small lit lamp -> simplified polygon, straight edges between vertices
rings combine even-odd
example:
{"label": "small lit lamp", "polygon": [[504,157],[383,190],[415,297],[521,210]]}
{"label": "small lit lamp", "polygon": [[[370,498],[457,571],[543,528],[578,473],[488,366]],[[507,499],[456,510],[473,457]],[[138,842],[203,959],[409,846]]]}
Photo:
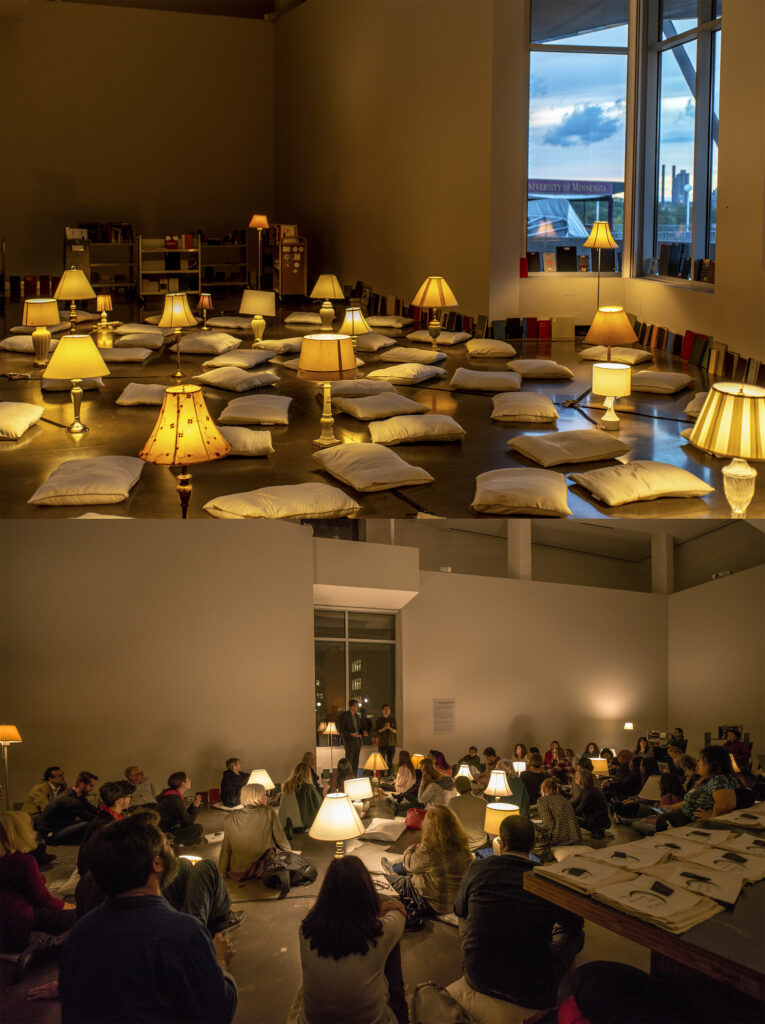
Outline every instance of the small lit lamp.
{"label": "small lit lamp", "polygon": [[74,415],[74,421],[66,428],[69,433],[78,434],[86,432],[89,428],[80,421],[80,413],[83,391],[81,384],[83,379],[93,377],[109,375],[110,371],[89,334],[70,334],[62,335],[42,374],[44,379],[71,380],[71,393]]}
{"label": "small lit lamp", "polygon": [[77,317],[76,300],[87,300],[95,297],[95,293],[85,273],[80,269],[74,267],[64,271],[54,294],[53,298],[58,301],[71,301],[69,318],[70,322],[70,333],[75,333]]}
{"label": "small lit lamp", "polygon": [[25,299],[22,322],[24,326],[34,326],[32,341],[34,352],[34,366],[44,366],[47,362],[50,349],[51,334],[47,328],[60,322],[58,306],[55,300],[46,298],[38,299]]}
{"label": "small lit lamp", "polygon": [[258,265],[257,286],[260,290],[261,281],[262,259],[262,231],[269,229],[269,224],[267,215],[262,215],[254,214],[249,224],[249,228],[257,229],[258,233]]}
{"label": "small lit lamp", "polygon": [[203,858],[197,855],[185,854],[179,855],[179,859],[185,859],[190,862],[191,862],[192,866],[200,862]]}
{"label": "small lit lamp", "polygon": [[344,791],[350,798],[357,810],[361,809],[364,800],[373,799],[374,795],[369,777],[347,779],[344,783]]}
{"label": "small lit lamp", "polygon": [[445,279],[439,276],[429,276],[423,283],[412,301],[412,305],[421,308],[431,308],[433,317],[428,325],[428,330],[431,337],[433,350],[437,350],[437,338],[441,331],[440,319],[436,315],[436,309],[457,306],[457,300]]}
{"label": "small lit lamp", "polygon": [[344,294],[336,276],[331,274],[320,274],[310,294],[310,299],[324,299],[319,311],[322,330],[331,331],[335,313],[332,301],[344,300]]}
{"label": "small lit lamp", "polygon": [[424,755],[420,754],[412,754],[411,757],[412,763],[415,770],[419,769],[421,764],[424,759]]}
{"label": "small lit lamp", "polygon": [[597,300],[597,305],[599,308],[599,291],[601,260],[601,249],[614,249],[618,248],[618,244],[614,239],[612,235],[607,221],[595,221],[592,226],[591,232],[587,240],[583,243],[583,247],[597,249],[598,253]]}
{"label": "small lit lamp", "polygon": [[387,763],[383,757],[379,752],[374,751],[367,759],[363,767],[365,771],[373,771],[378,773],[387,771]]}
{"label": "small lit lamp", "polygon": [[534,233],[534,237],[551,240],[558,239],[559,237],[554,228],[553,223],[549,220],[543,219],[537,229]]}
{"label": "small lit lamp", "polygon": [[353,346],[355,350],[358,336],[371,332],[371,328],[364,317],[360,308],[356,307],[348,307],[345,312],[345,317],[338,333],[349,335],[352,339]]}
{"label": "small lit lamp", "polygon": [[214,309],[211,293],[207,293],[201,292],[197,303],[196,308],[202,310],[202,324],[200,329],[203,331],[209,331],[211,330],[207,323],[208,310]]}
{"label": "small lit lamp", "polygon": [[502,821],[509,816],[519,814],[519,809],[516,805],[497,802],[488,804],[485,812],[484,829],[487,834],[492,835],[499,835]]}
{"label": "small lit lamp", "polygon": [[501,770],[491,770],[490,779],[484,791],[486,795],[498,797],[508,796],[512,796],[512,791],[509,786],[505,771]]}
{"label": "small lit lamp", "polygon": [[180,369],[181,333],[182,328],[196,326],[196,320],[189,307],[187,295],[183,293],[170,293],[165,296],[164,310],[158,323],[159,328],[173,328],[176,346],[177,362],[176,370],[172,376],[176,379],[182,379],[185,375]]}
{"label": "small lit lamp", "polygon": [[522,772],[526,770],[526,761],[513,761],[513,767],[516,773],[520,774]]}
{"label": "small lit lamp", "polygon": [[9,810],[9,786],[8,763],[8,748],[10,744],[22,742],[22,739],[18,729],[15,725],[0,725],[0,745],[2,746],[4,771],[5,795],[5,802],[6,810]]}
{"label": "small lit lamp", "polygon": [[754,495],[757,472],[746,459],[765,460],[765,388],[753,384],[713,383],[690,435],[691,443],[713,455],[733,458],[722,468],[725,495],[733,518],[743,518]]}
{"label": "small lit lamp", "polygon": [[601,430],[618,430],[620,426],[620,421],[614,410],[614,402],[616,398],[629,396],[631,392],[631,369],[629,365],[611,362],[593,364],[592,379],[592,391],[596,394],[605,396],[604,407],[606,411],[600,422]]}
{"label": "small lit lamp", "polygon": [[264,316],[275,316],[275,293],[271,291],[264,291],[245,289],[242,294],[239,313],[252,316],[251,325],[254,340],[253,346],[262,339],[266,325]]}
{"label": "small lit lamp", "polygon": [[276,787],[267,770],[263,769],[252,770],[248,780],[247,785],[261,784],[267,792],[272,790]]}
{"label": "small lit lamp", "polygon": [[342,442],[334,436],[331,400],[331,382],[336,380],[351,379],[357,377],[355,351],[350,337],[342,334],[306,335],[301,346],[299,361],[298,376],[302,378],[321,382],[323,387],[323,409],[321,418],[322,432],[319,438],[315,439],[314,443],[325,448]]}
{"label": "small lit lamp", "polygon": [[225,457],[231,449],[229,442],[222,436],[210,415],[199,385],[175,385],[166,389],[161,410],[153,431],[138,456],[150,464],[180,466],[177,489],[179,494],[183,519],[188,519],[188,507],[192,489],[191,474],[185,469],[188,465],[201,463]]}
{"label": "small lit lamp", "polygon": [[362,835],[365,829],[347,793],[332,793],[325,797],[308,832],[311,838],[327,841],[334,841],[336,845],[335,858],[342,858],[344,854],[344,841]]}
{"label": "small lit lamp", "polygon": [[459,767],[456,773],[455,778],[460,777],[465,777],[472,781],[472,775],[469,766],[463,762]]}
{"label": "small lit lamp", "polygon": [[333,757],[334,750],[333,747],[333,737],[339,735],[336,723],[334,721],[326,722],[326,725],[323,731],[324,735],[328,736],[328,744],[330,748],[330,763],[331,770],[334,770]]}
{"label": "small lit lamp", "polygon": [[593,319],[585,339],[587,346],[602,346],[607,348],[607,361],[611,361],[611,348],[617,346],[627,346],[634,345],[637,339],[634,329],[622,306],[599,307]]}
{"label": "small lit lamp", "polygon": [[97,294],[96,301],[96,310],[102,314],[100,320],[97,326],[98,330],[103,330],[107,329],[109,322],[107,314],[112,311],[112,300],[110,295],[106,293]]}
{"label": "small lit lamp", "polygon": [[634,727],[633,723],[630,721],[626,721],[624,724],[624,730],[627,731],[633,731]]}

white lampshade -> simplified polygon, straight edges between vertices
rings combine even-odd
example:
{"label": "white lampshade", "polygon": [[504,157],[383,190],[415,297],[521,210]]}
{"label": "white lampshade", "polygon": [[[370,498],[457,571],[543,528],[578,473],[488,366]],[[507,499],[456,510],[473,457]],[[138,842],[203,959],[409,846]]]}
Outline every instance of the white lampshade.
{"label": "white lampshade", "polygon": [[618,243],[614,240],[607,221],[594,221],[590,234],[585,242],[582,243],[583,247],[592,248],[604,248],[613,249],[618,248]]}
{"label": "white lampshade", "polygon": [[624,724],[624,730],[627,731],[632,731],[634,728],[633,723],[627,720]]}
{"label": "white lampshade", "polygon": [[164,465],[190,465],[214,460],[224,457],[232,447],[219,431],[208,411],[200,385],[178,385],[166,388],[161,410],[152,433],[139,454],[140,458],[149,463]]}
{"label": "white lampshade", "polygon": [[251,770],[247,785],[260,784],[268,791],[274,789],[275,785],[270,776],[267,770],[263,769]]}
{"label": "white lampshade", "polygon": [[595,394],[615,398],[630,396],[631,390],[631,366],[624,364],[607,362],[609,363],[593,363],[592,384],[592,390]]}
{"label": "white lampshade", "polygon": [[379,752],[375,751],[368,758],[364,765],[364,770],[375,771],[387,771],[387,764],[384,758]]}
{"label": "white lampshade", "polygon": [[513,761],[513,767],[515,771],[519,774],[526,769],[526,761]]}
{"label": "white lampshade", "polygon": [[459,767],[456,773],[455,778],[460,777],[465,777],[472,780],[472,774],[468,765],[463,763]]}
{"label": "white lampshade", "polygon": [[336,723],[333,721],[329,721],[325,726],[323,730],[324,734],[332,736],[339,735]]}
{"label": "white lampshade", "polygon": [[348,307],[345,312],[345,317],[338,333],[349,335],[355,337],[371,332],[371,328],[364,317],[360,308],[356,307]]}
{"label": "white lampshade", "polygon": [[68,380],[81,380],[87,378],[109,375],[110,371],[89,334],[65,334],[61,338],[42,374],[45,379]]}
{"label": "white lampshade", "polygon": [[344,783],[344,791],[350,797],[352,801],[361,801],[373,798],[373,793],[369,777],[357,778],[347,779]]}
{"label": "white lampshade", "polygon": [[605,306],[598,309],[586,336],[585,341],[588,346],[604,346],[610,348],[616,346],[626,346],[633,345],[637,340],[635,332],[622,306]]}
{"label": "white lampshade", "polygon": [[489,782],[485,789],[485,793],[490,796],[511,796],[512,792],[509,786],[505,771],[497,769],[498,770],[492,770]]}
{"label": "white lampshade", "polygon": [[499,835],[501,823],[507,816],[519,814],[519,808],[515,805],[497,802],[488,804],[485,812],[484,829],[487,834],[494,835]]}
{"label": "white lampshade", "polygon": [[423,283],[412,301],[412,306],[428,308],[439,308],[457,306],[458,302],[445,278],[438,276],[429,276]]}
{"label": "white lampshade", "polygon": [[309,830],[309,835],[315,839],[328,841],[339,842],[360,836],[364,831],[364,827],[347,793],[332,793],[325,797]]}
{"label": "white lampshade", "polygon": [[335,275],[329,274],[320,274],[309,296],[314,299],[337,300],[341,300],[345,297],[343,291]]}
{"label": "white lampshade", "polygon": [[251,218],[249,225],[250,228],[267,229],[269,228],[268,216],[264,214],[254,214]]}
{"label": "white lampshade", "polygon": [[165,296],[164,308],[158,324],[159,328],[179,328],[196,326],[197,322],[189,307],[186,293],[170,293]]}
{"label": "white lampshade", "polygon": [[73,268],[64,271],[54,294],[54,299],[70,301],[90,299],[95,297],[95,293],[85,273],[81,269]]}
{"label": "white lampshade", "polygon": [[353,378],[357,376],[355,351],[350,337],[344,334],[326,333],[305,336],[300,349],[298,376],[303,378],[320,382]]}
{"label": "white lampshade", "polygon": [[96,308],[98,312],[109,312],[113,309],[111,296],[107,293],[103,293],[96,296]]}
{"label": "white lampshade", "polygon": [[765,388],[754,385],[723,382],[713,384],[690,434],[691,443],[716,456],[759,460],[765,459]]}
{"label": "white lampshade", "polygon": [[264,316],[275,316],[275,293],[272,291],[260,291],[252,289],[245,289],[242,294],[239,312],[250,316],[258,314]]}
{"label": "white lampshade", "polygon": [[197,855],[187,854],[181,854],[178,859],[185,859],[190,862],[191,862],[192,866],[200,862],[203,858]]}
{"label": "white lampshade", "polygon": [[60,323],[59,307],[54,299],[44,298],[41,299],[27,299],[24,303],[22,324],[26,326],[45,327]]}
{"label": "white lampshade", "polygon": [[6,744],[22,742],[22,738],[18,729],[15,725],[0,725],[0,744]]}

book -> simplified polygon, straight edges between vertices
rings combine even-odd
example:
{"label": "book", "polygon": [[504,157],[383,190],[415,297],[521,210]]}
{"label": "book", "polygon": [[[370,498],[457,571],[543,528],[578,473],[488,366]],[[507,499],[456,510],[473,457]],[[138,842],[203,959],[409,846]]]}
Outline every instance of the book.
{"label": "book", "polygon": [[520,257],[519,276],[522,278],[527,278],[529,272],[528,257]]}
{"label": "book", "polygon": [[538,319],[538,330],[537,337],[540,339],[550,339],[552,335],[551,332],[551,319]]}
{"label": "book", "polygon": [[556,246],[556,254],[557,270],[561,272],[577,272],[577,251],[575,246]]}
{"label": "book", "polygon": [[527,317],[523,319],[523,339],[533,339],[538,337],[538,322],[536,317]]}
{"label": "book", "polygon": [[692,351],[695,340],[695,333],[690,330],[686,330],[683,336],[680,352],[680,356],[682,360],[688,361]]}
{"label": "book", "polygon": [[506,336],[506,320],[495,320],[491,322],[491,337],[496,340],[505,340]]}
{"label": "book", "polygon": [[707,346],[710,341],[708,336],[701,334],[696,334],[694,340],[688,360],[692,365],[701,366]]}
{"label": "book", "polygon": [[662,326],[657,329],[656,336],[655,349],[661,351],[665,351],[667,346],[668,330]]}
{"label": "book", "polygon": [[474,334],[475,338],[486,338],[488,330],[488,317],[484,315],[479,315],[476,320]]}
{"label": "book", "polygon": [[505,337],[507,339],[519,339],[523,338],[523,332],[522,323],[520,318],[515,317],[513,318],[508,318],[506,322]]}

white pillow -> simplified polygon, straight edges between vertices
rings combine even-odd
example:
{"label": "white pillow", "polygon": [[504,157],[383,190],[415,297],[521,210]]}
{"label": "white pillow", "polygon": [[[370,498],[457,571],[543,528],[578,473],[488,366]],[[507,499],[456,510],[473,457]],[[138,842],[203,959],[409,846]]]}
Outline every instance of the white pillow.
{"label": "white pillow", "polygon": [[238,456],[264,456],[274,452],[269,431],[259,431],[237,426],[219,426],[220,432],[231,445],[229,455]]}
{"label": "white pillow", "polygon": [[633,374],[631,386],[633,392],[637,391],[664,394],[673,394],[693,384],[693,378],[685,373],[654,371],[645,370]]}
{"label": "white pillow", "polygon": [[265,339],[253,344],[252,348],[258,350],[262,350],[281,355],[289,353],[300,352],[302,345],[303,338],[280,338],[278,339]]}
{"label": "white pillow", "polygon": [[138,362],[143,363],[153,354],[151,349],[143,347],[112,347],[99,350],[106,364],[114,363],[133,362]]}
{"label": "white pillow", "polygon": [[375,352],[395,345],[396,342],[394,338],[374,332],[370,332],[363,335],[358,336],[356,343],[356,350],[363,352]]}
{"label": "white pillow", "polygon": [[210,360],[203,362],[202,366],[213,368],[229,366],[244,369],[250,369],[267,362],[273,358],[273,352],[255,350],[251,348],[242,350],[237,349],[217,356]]}
{"label": "white pillow", "polygon": [[[51,379],[43,377],[40,382],[42,390],[55,392],[62,391],[70,391],[72,387],[72,380],[67,380]],[[84,390],[90,390],[102,387],[104,383],[102,377],[94,377],[81,380],[79,386]]]}
{"label": "white pillow", "polygon": [[138,346],[154,350],[159,349],[163,346],[166,340],[166,336],[160,331],[149,332],[147,331],[140,331],[127,334],[117,335],[113,336],[113,346],[116,348]]}
{"label": "white pillow", "polygon": [[368,379],[389,381],[404,384],[418,384],[435,377],[443,378],[447,373],[443,368],[432,366],[426,366],[416,363],[402,363],[390,367],[386,367],[375,370],[368,374]]}
{"label": "white pillow", "polygon": [[558,417],[557,410],[548,396],[533,392],[502,393],[494,397],[491,418],[502,422],[536,422],[547,423],[555,421]]}
{"label": "white pillow", "polygon": [[[241,343],[240,339],[235,338],[229,334],[221,332],[212,332],[194,331],[182,336],[180,344],[182,353],[193,354],[221,354],[237,347]],[[170,345],[170,351],[175,352],[177,345]]]}
{"label": "white pillow", "polygon": [[426,415],[406,415],[368,424],[372,442],[390,445],[396,445],[401,443],[442,442],[461,441],[467,432],[452,418],[441,414],[430,414]]}
{"label": "white pillow", "polygon": [[607,432],[594,429],[583,429],[536,435],[521,435],[507,442],[508,447],[517,451],[522,455],[545,467],[568,463],[607,460],[630,452],[630,447]]}
{"label": "white pillow", "polygon": [[[652,352],[641,347],[625,347],[619,346],[611,348],[611,361],[631,365],[652,360]],[[592,361],[605,361],[608,357],[608,348],[604,346],[594,346],[582,350],[579,354],[581,359]]]}
{"label": "white pillow", "polygon": [[235,366],[222,366],[198,375],[194,375],[193,379],[198,381],[202,384],[236,392],[242,392],[265,386],[274,386],[280,382],[279,375],[269,370],[252,373]]}
{"label": "white pillow", "polygon": [[[436,340],[437,345],[453,346],[469,340],[471,336],[465,332],[461,332],[441,331]],[[411,333],[406,336],[408,341],[427,343],[432,344],[432,339],[427,329],[423,329]]]}
{"label": "white pillow", "polygon": [[149,324],[132,322],[126,322],[115,328],[113,333],[117,335],[142,334],[155,334],[160,333],[164,335],[173,333],[172,329],[159,329],[157,326]]}
{"label": "white pillow", "polygon": [[697,418],[704,404],[708,395],[708,392],[698,392],[693,397],[683,410],[684,414],[690,418]]}
{"label": "white pillow", "polygon": [[365,318],[370,327],[393,328],[399,329],[414,322],[412,318],[395,315],[373,315]]}
{"label": "white pillow", "polygon": [[471,506],[475,511],[490,514],[518,514],[526,516],[563,516],[571,514],[567,502],[567,491],[564,476],[559,473],[542,469],[507,468],[482,473],[476,477],[476,492]]}
{"label": "white pillow", "polygon": [[27,503],[42,505],[82,505],[115,503],[127,499],[130,490],[140,477],[144,464],[141,459],[130,456],[102,456],[69,460],[61,463],[35,492]]}
{"label": "white pillow", "polygon": [[713,492],[714,488],[683,468],[655,461],[641,460],[627,464],[570,474],[571,479],[589,491],[599,500],[611,507],[638,501],[651,500],[663,497],[697,497]]}
{"label": "white pillow", "polygon": [[298,324],[321,325],[321,318],[319,314],[315,312],[303,311],[298,311],[290,314],[284,318],[284,324]]}
{"label": "white pillow", "polygon": [[382,419],[402,414],[426,412],[429,407],[396,392],[386,392],[381,394],[358,398],[348,397],[333,397],[332,403],[335,408],[360,420],[369,421]]}
{"label": "white pillow", "polygon": [[222,424],[246,424],[250,423],[265,424],[289,424],[289,406],[292,399],[286,396],[262,394],[234,399],[228,403],[221,413],[218,422]]}
{"label": "white pillow", "polygon": [[360,510],[358,503],[337,488],[321,483],[307,483],[260,488],[252,491],[222,496],[211,500],[204,507],[205,511],[217,518],[243,519],[248,518],[337,518],[346,517]]}
{"label": "white pillow", "polygon": [[507,368],[520,374],[522,378],[573,379],[573,374],[570,369],[552,360],[544,359],[518,359],[507,362]]}
{"label": "white pillow", "polygon": [[[34,352],[33,342],[31,336],[27,335],[18,335],[5,338],[0,344],[0,349],[7,351],[29,354]],[[53,352],[58,343],[58,339],[51,338],[49,352]]]}
{"label": "white pillow", "polygon": [[350,380],[331,382],[331,397],[357,397],[396,391],[395,387],[389,381],[379,380],[371,380],[364,378]]}
{"label": "white pillow", "polygon": [[141,384],[133,382],[128,384],[116,400],[116,404],[123,406],[144,405],[161,405],[164,399],[166,386],[157,384]]}
{"label": "white pillow", "polygon": [[207,324],[214,327],[218,327],[227,329],[246,330],[251,330],[251,319],[243,316],[214,316],[207,319]]}
{"label": "white pillow", "polygon": [[482,338],[484,339],[472,339],[466,344],[466,349],[470,357],[475,358],[511,358],[517,355],[516,349],[509,343],[496,339]]}
{"label": "white pillow", "polygon": [[446,359],[446,354],[440,351],[426,350],[395,346],[381,353],[379,358],[384,361],[398,363],[416,363],[430,365],[435,363],[442,362]]}
{"label": "white pillow", "polygon": [[463,367],[459,367],[455,372],[450,382],[452,387],[465,390],[492,391],[520,391],[522,380],[519,374],[512,372],[473,370]]}
{"label": "white pillow", "polygon": [[45,411],[44,407],[28,403],[1,401],[0,406],[0,439],[13,440],[20,438],[28,428],[39,420]]}
{"label": "white pillow", "polygon": [[135,517],[122,516],[94,513],[87,513],[74,517],[69,517],[75,519],[131,519]]}
{"label": "white pillow", "polygon": [[329,473],[358,491],[370,492],[431,482],[433,478],[426,470],[411,465],[395,453],[379,444],[344,444],[314,454],[313,458]]}

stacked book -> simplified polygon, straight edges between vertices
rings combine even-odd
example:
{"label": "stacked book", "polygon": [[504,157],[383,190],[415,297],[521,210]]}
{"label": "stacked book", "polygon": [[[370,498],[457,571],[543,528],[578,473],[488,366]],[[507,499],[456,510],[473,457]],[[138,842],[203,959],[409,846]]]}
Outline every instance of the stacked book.
{"label": "stacked book", "polygon": [[[714,916],[722,910],[721,904],[705,895],[690,891],[684,886],[642,873],[634,881],[608,886],[592,895],[600,901],[674,934],[680,934]],[[663,867],[674,868],[672,864],[649,870],[656,871]]]}
{"label": "stacked book", "polygon": [[603,889],[614,884],[630,884],[638,878],[637,873],[596,860],[591,856],[574,855],[565,858],[563,861],[535,867],[534,872],[586,895],[592,895],[598,898]]}
{"label": "stacked book", "polygon": [[765,802],[761,802],[749,808],[734,810],[728,814],[719,816],[716,820],[725,822],[727,824],[749,829],[760,830],[765,829]]}

